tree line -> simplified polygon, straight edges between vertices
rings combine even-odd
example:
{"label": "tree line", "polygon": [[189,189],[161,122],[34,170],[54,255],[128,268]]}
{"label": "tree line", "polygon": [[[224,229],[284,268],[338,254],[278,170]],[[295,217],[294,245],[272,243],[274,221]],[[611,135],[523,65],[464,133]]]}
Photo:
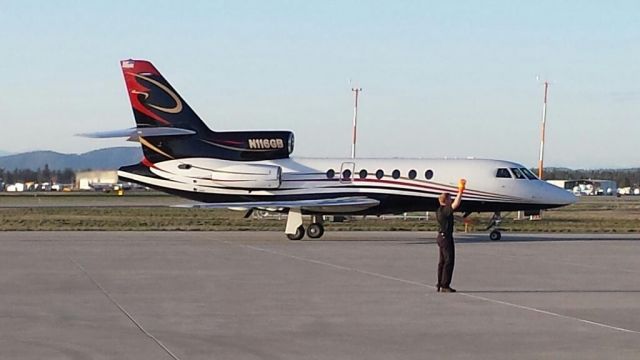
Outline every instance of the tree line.
{"label": "tree line", "polygon": [[[544,174],[544,180],[576,180],[580,179],[611,180],[615,181],[619,187],[640,187],[640,168],[624,169],[602,169],[588,170],[580,169],[576,170],[564,168],[546,168]],[[7,184],[31,182],[41,183],[50,182],[48,183],[71,184],[75,182],[75,171],[70,168],[66,168],[62,170],[51,170],[47,163],[43,168],[39,168],[35,170],[29,169],[21,169],[7,170],[0,167],[0,182]],[[532,169],[532,171],[537,175],[537,169]]]}
{"label": "tree line", "polygon": [[[624,169],[602,169],[588,170],[580,169],[576,170],[563,168],[549,168],[544,170],[544,180],[577,180],[582,179],[605,180],[614,180],[619,188],[626,187],[640,187],[640,168]],[[534,173],[537,174],[537,169],[533,169]]]}
{"label": "tree line", "polygon": [[24,183],[28,182],[45,183],[71,184],[75,182],[75,171],[69,167],[62,170],[50,170],[48,164],[45,164],[44,168],[39,168],[35,170],[29,169],[21,169],[7,170],[0,167],[0,182],[4,182],[5,184]]}

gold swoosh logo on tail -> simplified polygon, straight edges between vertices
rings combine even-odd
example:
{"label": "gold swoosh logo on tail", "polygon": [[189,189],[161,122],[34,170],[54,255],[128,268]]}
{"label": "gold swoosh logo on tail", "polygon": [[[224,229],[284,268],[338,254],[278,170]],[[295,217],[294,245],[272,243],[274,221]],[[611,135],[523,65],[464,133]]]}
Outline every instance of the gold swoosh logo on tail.
{"label": "gold swoosh logo on tail", "polygon": [[146,100],[149,96],[150,95],[146,92],[139,91],[135,90],[131,90],[131,93],[136,94],[144,95],[144,100]]}
{"label": "gold swoosh logo on tail", "polygon": [[152,144],[142,137],[139,137],[139,142],[145,146],[171,159],[174,159],[174,157],[161,150]]}
{"label": "gold swoosh logo on tail", "polygon": [[[181,112],[183,108],[182,102],[178,96],[166,86],[155,80],[139,74],[131,73],[133,75],[138,78],[142,79],[151,83],[155,85],[162,90],[172,98],[176,104],[174,107],[168,108],[159,106],[145,102],[146,105],[153,108],[166,113],[176,114]],[[149,95],[145,93],[141,94],[146,94],[145,101],[148,96]]]}

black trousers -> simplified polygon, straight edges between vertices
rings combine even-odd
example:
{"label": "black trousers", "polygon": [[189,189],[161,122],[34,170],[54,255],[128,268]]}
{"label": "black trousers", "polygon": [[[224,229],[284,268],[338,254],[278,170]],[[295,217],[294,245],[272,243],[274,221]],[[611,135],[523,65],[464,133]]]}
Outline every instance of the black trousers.
{"label": "black trousers", "polygon": [[449,288],[453,274],[455,259],[455,253],[454,240],[452,236],[446,236],[438,232],[437,241],[439,248],[438,278],[438,287]]}

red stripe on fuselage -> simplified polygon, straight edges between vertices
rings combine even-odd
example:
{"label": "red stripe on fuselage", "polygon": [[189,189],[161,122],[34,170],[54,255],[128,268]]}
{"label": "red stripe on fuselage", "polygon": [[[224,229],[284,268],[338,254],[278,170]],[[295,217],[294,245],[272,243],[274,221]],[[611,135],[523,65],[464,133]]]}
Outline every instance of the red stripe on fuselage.
{"label": "red stripe on fuselage", "polygon": [[[431,186],[411,183],[407,182],[394,180],[374,179],[366,179],[354,178],[353,181],[358,182],[380,183],[384,183],[388,184],[408,186],[440,191],[457,192],[457,187],[444,185]],[[489,195],[503,197],[509,197],[502,194],[497,194],[488,192],[469,190],[465,192],[470,195],[478,195],[476,196]]]}

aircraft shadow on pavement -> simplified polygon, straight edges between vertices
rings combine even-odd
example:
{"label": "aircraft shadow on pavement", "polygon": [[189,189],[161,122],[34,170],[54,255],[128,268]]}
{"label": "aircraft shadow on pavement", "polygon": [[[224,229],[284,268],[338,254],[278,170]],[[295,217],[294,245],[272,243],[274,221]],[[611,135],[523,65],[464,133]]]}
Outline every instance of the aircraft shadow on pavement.
{"label": "aircraft shadow on pavement", "polygon": [[[495,241],[490,240],[487,234],[463,234],[454,234],[455,242],[460,244],[467,243],[483,243],[498,244],[502,243],[547,242],[586,241],[640,241],[640,234],[613,234],[609,233],[605,234],[557,234],[557,236],[548,233],[540,234],[530,234],[524,235],[520,233],[515,233],[511,237],[509,233],[503,233],[502,239]],[[333,242],[396,242],[403,243],[407,245],[427,245],[436,243],[435,235],[419,235],[413,240],[404,237],[395,239],[392,231],[389,235],[384,237],[368,238],[364,236],[356,238],[351,237],[347,238],[333,237],[321,239],[306,239],[306,241]]]}
{"label": "aircraft shadow on pavement", "polygon": [[[529,242],[557,242],[580,241],[640,241],[640,235],[631,236],[625,235],[602,234],[599,236],[596,234],[589,234],[588,236],[580,235],[563,235],[556,237],[548,234],[544,235],[532,235],[511,237],[507,233],[500,240],[494,241],[490,240],[487,235],[480,235],[476,236],[470,235],[454,236],[455,242],[460,244],[467,243],[492,243],[490,244]],[[421,239],[414,242],[409,242],[406,244],[428,244],[435,243],[435,239]]]}
{"label": "aircraft shadow on pavement", "polygon": [[462,237],[456,238],[456,241],[462,243],[468,243],[485,242],[498,244],[502,242],[554,242],[577,241],[635,241],[640,240],[640,235],[606,234],[577,234],[573,235],[565,234],[558,234],[558,236],[554,236],[553,234],[545,234],[537,235],[535,234],[523,236],[524,235],[509,236],[509,234],[504,234],[501,240],[493,241],[487,238],[489,236],[480,236]]}
{"label": "aircraft shadow on pavement", "polygon": [[431,242],[435,243],[435,235],[433,238],[429,236],[429,237],[416,236],[414,240],[405,236],[400,238],[394,238],[393,232],[388,232],[391,233],[387,236],[383,237],[368,238],[364,235],[356,237],[342,237],[339,235],[331,235],[324,237],[320,239],[310,239],[306,238],[302,241],[311,242],[373,242],[371,243],[380,242],[396,242],[401,243],[409,241],[416,241],[416,243],[426,243]]}
{"label": "aircraft shadow on pavement", "polygon": [[540,294],[551,293],[549,294],[557,293],[561,294],[568,293],[566,294],[575,293],[581,294],[596,293],[640,293],[640,290],[618,289],[552,289],[544,290],[546,289],[518,290],[458,290],[462,293],[489,294],[520,294],[520,293],[524,294],[533,293],[531,294],[542,293]]}

